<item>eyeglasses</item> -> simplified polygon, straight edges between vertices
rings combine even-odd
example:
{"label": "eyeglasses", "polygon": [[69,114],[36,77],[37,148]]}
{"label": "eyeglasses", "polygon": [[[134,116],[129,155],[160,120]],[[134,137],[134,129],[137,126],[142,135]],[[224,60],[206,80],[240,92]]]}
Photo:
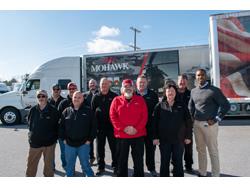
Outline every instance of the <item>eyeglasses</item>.
{"label": "eyeglasses", "polygon": [[46,98],[46,96],[44,95],[39,95],[37,96],[38,100],[40,98]]}
{"label": "eyeglasses", "polygon": [[57,88],[53,88],[54,91],[59,91],[61,89]]}
{"label": "eyeglasses", "polygon": [[76,90],[78,88],[70,88],[67,90]]}

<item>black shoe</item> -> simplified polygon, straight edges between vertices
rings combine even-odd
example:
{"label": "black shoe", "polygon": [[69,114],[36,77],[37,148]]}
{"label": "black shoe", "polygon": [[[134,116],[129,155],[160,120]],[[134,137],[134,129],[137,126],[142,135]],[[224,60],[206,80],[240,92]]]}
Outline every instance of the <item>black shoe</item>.
{"label": "black shoe", "polygon": [[151,170],[153,171],[150,171],[151,176],[153,177],[157,177],[157,172],[155,170]]}
{"label": "black shoe", "polygon": [[90,165],[93,166],[94,165],[95,157],[94,157],[90,159]]}
{"label": "black shoe", "polygon": [[117,168],[113,168],[113,176],[117,176]]}
{"label": "black shoe", "polygon": [[204,176],[199,173],[196,175],[199,177],[207,177],[205,176]]}
{"label": "black shoe", "polygon": [[105,169],[98,169],[96,173],[96,176],[101,176],[105,171]]}
{"label": "black shoe", "polygon": [[185,169],[186,173],[193,174],[194,172],[192,167],[186,167]]}

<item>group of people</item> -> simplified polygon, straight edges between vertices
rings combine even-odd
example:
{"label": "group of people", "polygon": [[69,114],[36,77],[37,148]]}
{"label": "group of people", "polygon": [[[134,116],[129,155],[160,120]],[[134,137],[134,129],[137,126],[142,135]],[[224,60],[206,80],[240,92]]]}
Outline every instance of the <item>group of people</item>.
{"label": "group of people", "polygon": [[[199,68],[196,72],[197,87],[190,92],[187,88],[188,79],[186,75],[179,75],[177,85],[173,82],[166,82],[164,86],[163,98],[159,101],[158,95],[152,90],[148,88],[148,82],[145,75],[140,75],[135,83],[129,79],[122,80],[121,92],[119,96],[110,89],[110,81],[106,78],[101,78],[98,90],[97,83],[93,78],[89,82],[89,91],[85,93],[78,91],[75,83],[71,82],[67,85],[68,93],[66,100],[60,96],[60,86],[56,84],[52,88],[52,95],[49,99],[46,90],[37,91],[37,105],[31,108],[28,116],[29,136],[30,147],[28,157],[26,176],[36,176],[38,163],[43,153],[44,159],[44,176],[54,176],[55,162],[55,146],[58,139],[60,148],[62,165],[68,177],[74,176],[76,159],[78,157],[84,174],[89,177],[93,177],[94,173],[91,166],[96,159],[98,167],[96,175],[100,177],[105,171],[105,147],[107,139],[110,148],[112,160],[111,166],[115,177],[128,177],[128,161],[130,148],[134,166],[133,177],[144,177],[144,153],[147,168],[153,178],[157,176],[155,164],[155,149],[159,144],[160,154],[160,177],[170,176],[170,164],[173,164],[172,176],[184,177],[183,160],[184,155],[185,170],[192,173],[193,155],[193,131],[195,137],[198,154],[199,176],[206,176],[207,170],[207,148],[211,159],[212,176],[220,176],[220,171],[217,139],[218,133],[218,124],[229,109],[229,103],[220,90],[206,82],[206,71]],[[96,137],[96,158],[94,154],[94,141]]]}

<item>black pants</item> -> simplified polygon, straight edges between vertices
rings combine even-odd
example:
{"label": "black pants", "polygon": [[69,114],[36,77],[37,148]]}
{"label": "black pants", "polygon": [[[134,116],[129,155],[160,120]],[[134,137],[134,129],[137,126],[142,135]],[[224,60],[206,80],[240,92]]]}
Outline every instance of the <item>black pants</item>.
{"label": "black pants", "polygon": [[143,177],[144,175],[143,159],[144,149],[144,138],[142,137],[138,137],[140,138],[123,139],[119,138],[117,140],[117,151],[118,163],[117,176],[120,177],[127,177],[128,175],[128,159],[130,147],[131,147],[132,151],[131,152],[132,157],[134,166],[134,171],[133,176],[136,177]]}
{"label": "black pants", "polygon": [[164,143],[160,143],[161,165],[160,163],[160,176],[163,177],[169,177],[170,175],[169,169],[170,165],[171,156],[172,156],[174,168],[173,175],[175,177],[183,177],[184,175],[182,157],[183,157],[184,145],[180,143],[174,144]]}
{"label": "black pants", "polygon": [[116,168],[117,166],[116,148],[116,140],[114,136],[114,134],[112,130],[98,130],[97,133],[97,139],[96,137],[97,143],[97,155],[98,169],[105,169],[105,159],[104,161],[105,155],[105,151],[106,137],[108,140],[108,142],[110,150],[111,150],[112,164],[111,164],[113,168]]}
{"label": "black pants", "polygon": [[147,137],[144,137],[145,144],[146,164],[148,171],[155,171],[155,151],[156,147],[157,146],[153,145],[153,138],[149,136],[145,136]]}
{"label": "black pants", "polygon": [[191,143],[186,145],[185,143],[184,154],[185,167],[189,169],[192,168],[193,160],[193,139]]}
{"label": "black pants", "polygon": [[89,152],[90,159],[94,159],[95,158],[94,153],[94,139],[90,144],[90,154]]}

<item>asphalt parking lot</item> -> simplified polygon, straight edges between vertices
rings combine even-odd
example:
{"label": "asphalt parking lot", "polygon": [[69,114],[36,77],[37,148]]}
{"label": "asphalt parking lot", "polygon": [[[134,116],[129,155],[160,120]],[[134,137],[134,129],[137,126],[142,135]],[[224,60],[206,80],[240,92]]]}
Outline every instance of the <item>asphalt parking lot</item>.
{"label": "asphalt parking lot", "polygon": [[[250,150],[249,144],[250,142],[250,120],[237,121],[227,120],[222,123],[219,130],[219,145],[221,168],[221,176],[226,177],[237,177],[241,176],[248,177],[250,176],[250,156],[249,158]],[[25,176],[26,164],[27,155],[29,146],[27,140],[27,125],[7,126],[2,125],[0,121],[0,156],[1,160],[0,165],[0,177],[21,177]],[[56,151],[56,167],[55,176],[61,177],[65,177],[65,173],[61,166],[59,156],[59,148],[57,144]],[[104,177],[112,176],[112,172],[110,166],[111,161],[111,157],[109,147],[106,150],[106,170]],[[159,173],[160,162],[159,148],[157,148],[156,153],[156,169]],[[40,160],[37,176],[42,177],[43,160]],[[79,161],[77,161],[76,168],[76,176],[82,176]],[[197,153],[194,145],[194,163],[193,168],[197,170]],[[132,175],[132,169],[133,165],[130,155],[129,166],[129,174]],[[185,176],[189,177],[196,176],[195,174],[189,174],[185,173]],[[98,166],[94,165],[93,168],[94,172],[96,172]],[[145,166],[145,176],[150,176],[146,169]],[[208,170],[210,171],[210,166],[208,166]]]}

